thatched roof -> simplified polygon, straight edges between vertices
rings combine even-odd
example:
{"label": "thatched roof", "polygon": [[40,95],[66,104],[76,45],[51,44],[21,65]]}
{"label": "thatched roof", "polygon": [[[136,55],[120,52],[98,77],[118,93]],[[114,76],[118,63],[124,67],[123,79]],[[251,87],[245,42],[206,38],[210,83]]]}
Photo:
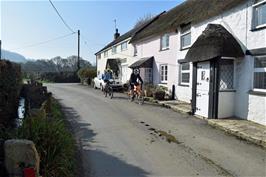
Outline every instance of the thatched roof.
{"label": "thatched roof", "polygon": [[129,38],[134,36],[136,33],[144,28],[157,19],[158,19],[158,17],[162,14],[166,12],[163,12],[149,20],[145,23],[134,28],[124,34],[120,36],[119,37],[108,44],[103,48],[96,53],[94,54],[96,55],[109,48]]}
{"label": "thatched roof", "polygon": [[142,58],[131,65],[130,64],[129,68],[152,68],[153,64],[154,57],[153,56],[151,57]]}
{"label": "thatched roof", "polygon": [[222,14],[222,13],[231,9],[242,3],[249,1],[247,0],[188,0],[183,3],[175,7],[162,15],[156,20],[133,36],[130,42],[134,42],[153,36],[160,35],[166,32],[174,32],[180,25],[190,23],[195,24],[203,21],[215,16]]}
{"label": "thatched roof", "polygon": [[214,24],[209,24],[193,45],[191,47],[187,53],[185,60],[187,62],[196,62],[209,60],[218,57],[243,57],[244,53],[241,48],[240,44],[238,42],[231,33],[226,30],[222,25]]}

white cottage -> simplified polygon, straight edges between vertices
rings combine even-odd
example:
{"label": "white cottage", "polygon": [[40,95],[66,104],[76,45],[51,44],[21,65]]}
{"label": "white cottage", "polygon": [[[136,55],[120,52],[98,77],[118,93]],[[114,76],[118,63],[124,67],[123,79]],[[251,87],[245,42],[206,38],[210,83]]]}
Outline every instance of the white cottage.
{"label": "white cottage", "polygon": [[[136,50],[135,46],[129,43],[129,42],[134,35],[138,32],[157,19],[160,15],[156,16],[150,20],[145,23],[141,24],[122,35],[119,34],[117,28],[114,36],[114,40],[108,44],[103,48],[94,55],[96,55],[97,75],[100,76],[104,73],[104,70],[109,67],[111,69],[116,72],[115,73],[115,77],[116,77],[121,80],[121,81],[124,85],[129,79],[132,72],[132,70],[130,66],[139,59],[135,57],[136,55]],[[150,82],[150,78],[147,78],[143,80],[146,82]],[[145,78],[144,72],[141,72],[143,76],[142,77]],[[143,58],[142,59],[146,61],[146,60],[147,59]]]}
{"label": "white cottage", "polygon": [[138,54],[138,58],[154,56],[153,73],[153,84],[165,84],[169,89],[175,88],[176,99],[192,103],[192,113],[208,118],[218,118],[237,117],[254,121],[258,123],[266,125],[266,0],[189,0],[163,14],[155,21],[132,37],[130,42],[137,47]]}

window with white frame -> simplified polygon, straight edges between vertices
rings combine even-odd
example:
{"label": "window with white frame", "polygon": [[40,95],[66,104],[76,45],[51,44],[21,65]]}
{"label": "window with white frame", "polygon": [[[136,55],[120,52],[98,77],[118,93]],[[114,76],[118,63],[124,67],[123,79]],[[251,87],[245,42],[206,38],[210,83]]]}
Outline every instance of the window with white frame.
{"label": "window with white frame", "polygon": [[116,54],[117,52],[117,46],[113,46],[112,49],[112,54]]}
{"label": "window with white frame", "polygon": [[97,56],[97,59],[101,59],[101,54],[100,52]]}
{"label": "window with white frame", "polygon": [[181,49],[185,49],[191,46],[191,26],[192,25],[189,24],[181,26],[181,29],[180,42]]}
{"label": "window with white frame", "polygon": [[161,81],[162,83],[167,82],[168,78],[168,66],[165,64],[161,65],[160,66],[160,73]]}
{"label": "window with white frame", "polygon": [[180,71],[179,69],[180,73],[179,71],[180,74],[179,79],[179,83],[180,85],[184,85],[188,86],[190,81],[190,63],[184,63],[180,64]]}
{"label": "window with white frame", "polygon": [[161,38],[161,50],[164,50],[169,48],[169,34],[164,34]]}
{"label": "window with white frame", "polygon": [[254,5],[253,6],[253,29],[264,27],[266,27],[266,0],[256,0]]}
{"label": "window with white frame", "polygon": [[144,82],[148,83],[152,83],[152,68],[145,68]]}
{"label": "window with white frame", "polygon": [[108,57],[108,50],[104,52],[104,56],[105,58]]}
{"label": "window with white frame", "polygon": [[134,45],[134,52],[133,56],[137,56],[137,47],[138,46]]}
{"label": "window with white frame", "polygon": [[123,42],[121,45],[121,51],[127,50],[127,42]]}
{"label": "window with white frame", "polygon": [[253,83],[254,87],[254,90],[261,90],[266,91],[266,56],[257,56],[259,57],[255,57],[254,66],[254,79]]}

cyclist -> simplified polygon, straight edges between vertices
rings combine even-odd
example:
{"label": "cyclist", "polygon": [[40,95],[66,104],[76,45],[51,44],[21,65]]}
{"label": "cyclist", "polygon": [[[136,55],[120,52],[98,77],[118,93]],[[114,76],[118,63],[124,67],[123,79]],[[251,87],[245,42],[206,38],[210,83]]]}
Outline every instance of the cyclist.
{"label": "cyclist", "polygon": [[111,78],[112,80],[112,73],[110,69],[106,69],[108,70],[105,70],[103,76],[102,74],[102,78],[105,84],[103,92],[104,91],[106,91],[106,88],[109,86],[110,82]]}
{"label": "cyclist", "polygon": [[138,68],[134,68],[136,69],[133,69],[133,71],[130,77],[129,83],[130,85],[130,94],[132,95],[131,100],[132,102],[134,99],[134,86],[137,86],[139,83],[140,81],[141,85],[141,90],[142,88],[143,81],[140,75],[140,70]]}

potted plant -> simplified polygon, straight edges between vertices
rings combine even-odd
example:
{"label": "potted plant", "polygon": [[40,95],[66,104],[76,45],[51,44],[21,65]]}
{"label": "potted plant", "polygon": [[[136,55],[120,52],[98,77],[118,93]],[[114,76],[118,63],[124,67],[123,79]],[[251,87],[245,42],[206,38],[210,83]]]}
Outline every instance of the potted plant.
{"label": "potted plant", "polygon": [[152,84],[147,84],[145,85],[144,86],[144,91],[145,97],[153,97],[154,85]]}
{"label": "potted plant", "polygon": [[157,100],[164,100],[165,96],[165,92],[167,88],[163,86],[159,86],[157,87],[156,87],[155,91],[153,93],[153,98]]}

